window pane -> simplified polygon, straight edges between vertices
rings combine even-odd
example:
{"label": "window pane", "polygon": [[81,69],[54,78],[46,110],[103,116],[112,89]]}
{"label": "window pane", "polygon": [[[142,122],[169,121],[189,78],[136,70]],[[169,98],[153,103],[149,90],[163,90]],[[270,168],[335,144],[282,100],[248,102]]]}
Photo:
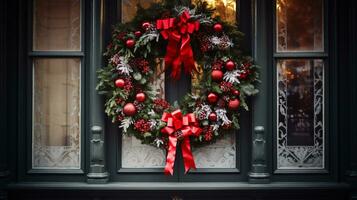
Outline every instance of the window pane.
{"label": "window pane", "polygon": [[235,134],[233,133],[224,135],[224,138],[218,140],[214,143],[207,146],[197,148],[193,148],[193,152],[195,163],[197,168],[236,168],[236,145]]}
{"label": "window pane", "polygon": [[276,8],[277,28],[277,51],[281,52],[298,51],[323,51],[323,0],[277,0]]}
{"label": "window pane", "polygon": [[34,73],[33,98],[33,158],[32,162],[33,168],[42,168],[61,169],[80,168],[80,59],[35,59],[33,69]]}
{"label": "window pane", "polygon": [[318,59],[288,59],[286,60],[279,60],[277,65],[278,77],[278,94],[278,130],[277,135],[278,155],[278,169],[313,168],[324,168],[324,122],[323,118],[324,112],[324,88],[323,83],[324,79],[323,66],[323,61]]}
{"label": "window pane", "polygon": [[80,0],[35,0],[34,3],[33,47],[34,50],[80,50]]}
{"label": "window pane", "polygon": [[[163,168],[165,165],[166,157],[166,153],[162,150],[152,146],[144,144],[142,144],[139,140],[132,136],[123,135],[122,138],[122,152],[121,150],[122,156],[122,168]],[[121,5],[122,5],[121,11],[122,15],[122,22],[127,22],[133,19],[136,14],[137,9],[136,7],[138,3],[145,8],[149,7],[151,3],[160,2],[159,0],[123,0]],[[157,65],[157,78],[151,83],[151,87],[158,91],[158,98],[165,98],[165,73],[160,73],[164,70],[163,59],[157,62],[161,63]]]}
{"label": "window pane", "polygon": [[122,22],[128,22],[134,18],[136,14],[137,9],[137,5],[140,4],[143,8],[147,8],[149,7],[151,3],[155,3],[162,2],[159,0],[122,0],[122,6],[121,10],[122,16]]}
{"label": "window pane", "polygon": [[123,135],[122,142],[122,168],[162,168],[165,166],[166,160],[166,152],[153,146],[145,145],[144,145],[140,143],[142,142],[134,137]]}
{"label": "window pane", "polygon": [[[213,16],[218,16],[223,20],[228,22],[235,23],[236,21],[236,4],[237,0],[205,0],[205,2],[207,2],[210,7],[215,8],[215,10]],[[191,2],[196,3],[200,1],[201,0],[194,0]]]}

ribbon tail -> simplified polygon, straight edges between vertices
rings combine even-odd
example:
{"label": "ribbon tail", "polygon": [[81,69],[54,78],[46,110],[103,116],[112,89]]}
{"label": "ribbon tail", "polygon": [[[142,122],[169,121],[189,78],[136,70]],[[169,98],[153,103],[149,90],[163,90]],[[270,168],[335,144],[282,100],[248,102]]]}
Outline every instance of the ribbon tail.
{"label": "ribbon tail", "polygon": [[165,175],[173,175],[173,170],[175,159],[176,154],[177,138],[170,135],[169,138],[169,147],[166,160],[166,165],[164,171]]}
{"label": "ribbon tail", "polygon": [[189,137],[185,137],[181,144],[182,153],[184,162],[185,170],[185,175],[192,167],[192,169],[196,169],[196,166],[193,157],[190,145]]}
{"label": "ribbon tail", "polygon": [[190,73],[194,70],[196,71],[195,63],[193,55],[193,51],[191,46],[190,43],[190,37],[187,33],[186,35],[182,37],[182,41],[180,49],[180,56],[182,61],[183,59],[184,68],[185,72],[189,74]]}

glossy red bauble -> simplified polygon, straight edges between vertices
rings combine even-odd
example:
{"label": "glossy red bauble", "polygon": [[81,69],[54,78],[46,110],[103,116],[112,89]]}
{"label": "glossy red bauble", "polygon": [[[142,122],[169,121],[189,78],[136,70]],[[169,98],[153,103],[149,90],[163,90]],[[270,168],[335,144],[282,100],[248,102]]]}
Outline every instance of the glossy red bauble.
{"label": "glossy red bauble", "polygon": [[217,121],[217,114],[213,112],[209,114],[208,119],[211,121]]}
{"label": "glossy red bauble", "polygon": [[211,73],[212,80],[217,81],[222,81],[223,77],[223,72],[220,70],[213,70]]}
{"label": "glossy red bauble", "polygon": [[135,40],[131,39],[128,39],[126,42],[126,47],[131,48],[133,48],[135,45]]}
{"label": "glossy red bauble", "polygon": [[115,81],[115,86],[119,88],[123,88],[125,85],[125,81],[122,79],[120,78]]}
{"label": "glossy red bauble", "polygon": [[218,96],[214,93],[209,93],[207,97],[207,101],[212,104],[217,102],[218,98]]}
{"label": "glossy red bauble", "polygon": [[229,109],[233,110],[237,110],[240,104],[240,101],[237,99],[233,99],[231,100],[230,100],[228,105]]}
{"label": "glossy red bauble", "polygon": [[123,113],[127,116],[132,116],[136,114],[136,108],[134,104],[132,103],[128,103],[124,106],[123,111]]}
{"label": "glossy red bauble", "polygon": [[141,31],[135,31],[134,34],[136,37],[141,37],[142,33]]}
{"label": "glossy red bauble", "polygon": [[216,23],[213,27],[214,31],[219,32],[221,32],[223,30],[223,26],[219,23]]}
{"label": "glossy red bauble", "polygon": [[150,26],[151,24],[148,22],[143,22],[142,24],[142,28],[145,30],[147,30]]}
{"label": "glossy red bauble", "polygon": [[141,92],[139,93],[137,93],[136,96],[136,100],[139,102],[144,102],[146,100],[146,96],[145,93]]}
{"label": "glossy red bauble", "polygon": [[230,60],[226,62],[225,67],[226,69],[230,71],[234,69],[235,67],[235,63],[232,61]]}
{"label": "glossy red bauble", "polygon": [[238,96],[240,95],[240,91],[238,90],[233,89],[232,92],[233,95]]}

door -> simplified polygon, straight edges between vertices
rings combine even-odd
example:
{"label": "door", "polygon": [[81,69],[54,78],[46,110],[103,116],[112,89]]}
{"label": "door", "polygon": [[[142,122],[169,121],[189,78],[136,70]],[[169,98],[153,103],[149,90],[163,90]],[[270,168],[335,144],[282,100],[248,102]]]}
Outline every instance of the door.
{"label": "door", "polygon": [[[174,176],[167,176],[163,175],[163,170],[166,160],[166,152],[152,146],[142,144],[136,138],[123,135],[116,125],[112,125],[108,120],[107,125],[109,126],[108,135],[108,164],[110,173],[113,180],[124,181],[217,181],[241,181],[246,180],[250,164],[249,153],[250,146],[251,116],[249,112],[240,111],[241,115],[240,119],[241,129],[232,131],[232,133],[226,135],[221,139],[213,144],[193,149],[193,153],[197,168],[195,171],[191,171],[185,175],[183,169],[183,162],[180,151],[176,154],[175,171]],[[208,1],[211,7],[216,7],[215,15],[218,15],[229,23],[238,23],[242,31],[244,31],[246,39],[242,45],[248,55],[250,51],[251,21],[250,10],[251,4],[250,0],[242,0],[238,1],[234,0],[224,1],[222,0]],[[192,77],[182,72],[181,79],[176,81],[170,80],[170,70],[159,76],[153,85],[160,90],[160,97],[165,99],[172,104],[190,91],[193,85],[198,83],[198,77]],[[110,27],[119,22],[128,22],[135,16],[137,3],[146,8],[153,2],[159,2],[156,0],[150,0],[146,1],[140,0],[117,0],[117,1],[107,1],[108,19],[106,26],[107,34],[106,42],[110,41]],[[159,68],[164,66],[160,64]],[[182,4],[186,4],[183,0]],[[238,10],[242,10],[241,14]]]}

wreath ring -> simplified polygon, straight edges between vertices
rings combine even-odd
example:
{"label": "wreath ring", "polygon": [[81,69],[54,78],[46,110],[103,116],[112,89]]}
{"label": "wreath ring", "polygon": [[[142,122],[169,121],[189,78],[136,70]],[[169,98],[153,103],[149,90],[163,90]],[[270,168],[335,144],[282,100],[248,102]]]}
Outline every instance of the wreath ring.
{"label": "wreath ring", "polygon": [[[200,145],[210,143],[223,136],[229,129],[239,129],[239,114],[237,110],[241,107],[247,110],[246,97],[256,94],[258,90],[254,87],[258,79],[257,67],[250,57],[243,55],[239,47],[242,35],[234,24],[227,23],[218,18],[211,18],[213,10],[204,3],[199,3],[193,7],[173,6],[162,3],[156,3],[145,9],[139,6],[136,17],[130,22],[125,24],[118,24],[113,30],[112,39],[104,55],[108,61],[107,66],[98,71],[99,82],[96,89],[102,94],[106,94],[105,112],[114,122],[118,122],[123,134],[133,135],[144,143],[168,150],[165,170],[165,174],[173,174],[173,168],[177,144],[181,144],[186,172],[191,168],[195,167],[190,145]],[[164,58],[165,69],[170,69],[172,79],[176,80],[180,78],[182,69],[189,75],[198,74],[200,82],[192,87],[196,93],[187,93],[180,102],[173,106],[163,99],[157,97],[157,91],[153,90],[150,83],[157,78],[156,66],[159,58]]]}

